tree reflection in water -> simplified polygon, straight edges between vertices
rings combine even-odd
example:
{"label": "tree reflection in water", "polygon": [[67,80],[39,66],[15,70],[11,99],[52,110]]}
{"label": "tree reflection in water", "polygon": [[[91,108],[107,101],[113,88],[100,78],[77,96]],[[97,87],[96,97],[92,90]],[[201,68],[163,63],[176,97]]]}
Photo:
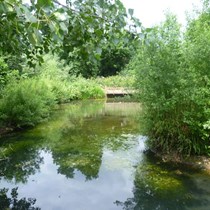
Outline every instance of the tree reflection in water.
{"label": "tree reflection in water", "polygon": [[40,168],[40,164],[43,163],[43,159],[40,155],[40,151],[36,148],[35,143],[31,144],[27,142],[23,144],[21,143],[23,142],[17,142],[15,146],[15,144],[11,147],[8,146],[5,150],[6,155],[1,158],[1,153],[0,156],[1,159],[0,164],[0,178],[1,180],[1,176],[8,180],[12,181],[13,179],[16,183],[23,182],[21,183],[26,183],[28,179],[29,176],[35,174]]}
{"label": "tree reflection in water", "polygon": [[24,198],[18,199],[18,188],[13,188],[11,191],[10,196],[8,196],[8,189],[4,188],[2,189],[0,189],[0,209],[3,210],[40,210],[42,209],[38,207],[34,207],[34,205],[36,201],[36,199],[32,198],[27,198],[29,199]]}
{"label": "tree reflection in water", "polygon": [[[70,106],[65,111],[65,118],[60,125],[59,129],[51,125],[49,130],[42,130],[44,136],[45,134],[45,139],[50,139],[48,142],[47,147],[52,154],[53,160],[58,167],[58,173],[65,175],[68,178],[74,178],[75,172],[80,171],[85,176],[86,180],[91,180],[97,178],[100,170],[103,152],[103,148],[106,147],[114,151],[127,145],[126,140],[128,138],[123,138],[122,134],[134,132],[134,128],[135,120],[131,120],[128,113],[123,110],[128,110],[128,105],[121,108],[120,112],[115,113],[117,110],[112,110],[112,106],[105,105],[104,102],[95,101],[91,103],[84,102],[79,104]],[[59,117],[55,119],[58,121]],[[55,124],[58,126],[59,122]],[[132,110],[133,106],[129,109]],[[119,108],[119,103],[117,107]]]}
{"label": "tree reflection in water", "polygon": [[126,146],[126,138],[121,137],[124,134],[134,132],[135,120],[129,117],[136,108],[134,104],[110,104],[106,104],[102,101],[86,101],[88,102],[77,103],[61,106],[59,110],[52,115],[52,119],[37,126],[35,128],[22,133],[18,133],[10,138],[1,139],[0,147],[4,152],[0,154],[0,176],[9,181],[12,181],[26,183],[29,176],[35,174],[40,170],[40,166],[43,162],[43,158],[40,156],[43,149],[52,154],[53,160],[58,167],[58,173],[65,175],[68,178],[74,178],[75,171],[80,171],[86,178],[87,181],[98,177],[99,171],[101,164],[103,152],[103,148],[107,147],[113,151]]}

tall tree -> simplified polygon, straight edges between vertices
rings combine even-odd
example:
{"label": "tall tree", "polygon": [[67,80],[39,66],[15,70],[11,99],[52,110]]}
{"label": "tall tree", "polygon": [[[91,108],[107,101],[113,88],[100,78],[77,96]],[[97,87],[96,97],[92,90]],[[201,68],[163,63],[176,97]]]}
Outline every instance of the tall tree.
{"label": "tall tree", "polygon": [[[120,0],[71,0],[67,0],[65,4],[61,4],[58,0],[39,0],[37,1],[31,0],[29,4],[24,4],[22,0],[0,0],[0,47],[3,54],[26,55],[30,65],[34,65],[34,60],[43,61],[42,54],[51,50],[55,51],[62,49],[61,53],[63,58],[71,60],[70,52],[79,51],[78,55],[86,62],[85,65],[96,62],[100,57],[102,51],[102,47],[107,41],[107,37],[112,40],[116,39],[115,33],[121,33],[125,30],[127,14],[126,15],[126,10]],[[138,21],[132,17],[132,13],[130,10],[130,16],[136,23],[134,24],[141,25]]]}

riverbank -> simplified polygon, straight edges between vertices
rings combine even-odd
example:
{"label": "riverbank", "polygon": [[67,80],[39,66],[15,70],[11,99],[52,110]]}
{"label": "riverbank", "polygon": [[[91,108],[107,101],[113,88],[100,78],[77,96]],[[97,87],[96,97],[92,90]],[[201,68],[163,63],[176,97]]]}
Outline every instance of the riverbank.
{"label": "riverbank", "polygon": [[182,165],[189,168],[202,171],[210,175],[210,157],[206,156],[199,155],[183,156],[179,155],[176,153],[165,154],[161,154],[156,152],[157,153],[150,151],[163,162],[165,163],[172,164]]}
{"label": "riverbank", "polygon": [[5,135],[14,131],[14,129],[12,128],[7,127],[3,127],[1,128],[0,129],[0,138],[4,135]]}

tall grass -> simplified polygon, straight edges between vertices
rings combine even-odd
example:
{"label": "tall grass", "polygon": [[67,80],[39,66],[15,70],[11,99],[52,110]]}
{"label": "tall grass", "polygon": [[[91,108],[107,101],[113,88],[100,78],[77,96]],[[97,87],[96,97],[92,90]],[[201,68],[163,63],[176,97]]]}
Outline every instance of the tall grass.
{"label": "tall grass", "polygon": [[134,87],[135,78],[134,75],[117,75],[115,76],[103,77],[99,77],[95,79],[96,82],[103,87],[121,87],[130,88]]}

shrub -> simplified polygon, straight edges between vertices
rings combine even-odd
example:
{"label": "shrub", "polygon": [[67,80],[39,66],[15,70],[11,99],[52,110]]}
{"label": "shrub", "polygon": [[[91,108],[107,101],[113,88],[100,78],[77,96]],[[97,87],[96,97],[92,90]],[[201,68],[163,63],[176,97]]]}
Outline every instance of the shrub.
{"label": "shrub", "polygon": [[55,96],[57,102],[60,103],[65,103],[70,101],[73,100],[79,99],[100,98],[104,97],[104,94],[102,88],[95,82],[91,80],[85,79],[83,77],[73,76],[68,73],[72,70],[68,67],[66,66],[65,68],[61,61],[55,56],[49,55],[45,55],[44,58],[44,64],[36,69],[37,75],[40,79],[44,80],[51,88],[53,93]]}
{"label": "shrub", "polygon": [[50,88],[46,83],[41,80],[33,79],[23,79],[18,82],[15,82],[6,86],[2,94],[2,99],[0,102],[0,120],[7,126],[17,127],[32,126],[41,121],[49,116],[51,108],[54,104],[54,96]]}
{"label": "shrub", "polygon": [[82,78],[83,77],[79,77],[70,85],[71,93],[72,91],[72,96],[76,98],[74,99],[97,99],[104,98],[105,96],[105,94],[103,90],[95,81]]}
{"label": "shrub", "polygon": [[181,40],[180,30],[175,17],[171,15],[167,15],[166,21],[158,27],[155,27],[148,35],[137,56],[133,61],[135,65],[131,65],[136,68],[137,76],[136,85],[139,91],[139,99],[142,103],[144,112],[142,116],[144,121],[142,123],[145,127],[145,131],[148,136],[148,144],[150,148],[159,152],[161,151],[165,153],[174,152],[184,154],[209,154],[210,138],[210,125],[209,121],[210,117],[210,78],[209,70],[210,66],[209,58],[210,54],[210,31],[209,22],[205,22],[202,18],[198,21],[193,21],[187,31],[184,42],[184,44]]}
{"label": "shrub", "polygon": [[67,80],[69,77],[69,70],[68,66],[64,67],[64,65],[63,61],[59,60],[59,58],[55,55],[49,54],[47,54],[43,56],[43,59],[44,61],[41,66],[36,66],[35,70],[35,74],[43,78],[54,79],[58,80],[63,81]]}
{"label": "shrub", "polygon": [[68,73],[68,69],[63,67],[56,58],[50,55],[46,55],[44,61],[43,66],[39,66],[33,71],[25,70],[24,77],[18,81],[12,80],[7,84],[2,92],[2,97],[0,101],[0,123],[6,126],[17,127],[32,126],[36,124],[44,119],[49,117],[50,111],[55,103],[62,103],[72,101],[70,100],[104,98],[105,94],[102,88],[97,83],[92,80],[88,80],[81,77],[70,77]]}
{"label": "shrub", "polygon": [[180,69],[180,60],[181,62],[180,51],[181,47],[179,26],[176,20],[176,17],[172,15],[167,15],[166,21],[159,27],[154,27],[147,37],[147,42],[144,43],[138,53],[137,58],[132,61],[136,64],[131,66],[136,68],[137,77],[136,84],[139,91],[139,99],[142,103],[144,112],[142,116],[145,131],[148,136],[148,143],[149,147],[158,151],[168,152],[173,150],[179,152],[187,152],[190,146],[188,139],[183,137],[182,127],[184,126],[182,113],[185,106],[182,107],[182,100],[179,94],[181,90],[180,77],[181,72]]}
{"label": "shrub", "polygon": [[0,59],[0,94],[6,84],[10,81],[17,77],[18,75],[18,71],[12,70],[11,71],[6,63],[5,63],[3,58],[1,56]]}
{"label": "shrub", "polygon": [[210,63],[209,59],[210,55],[210,28],[209,23],[210,19],[209,8],[209,1],[207,1],[204,9],[196,19],[192,19],[188,24],[188,27],[185,35],[184,50],[183,50],[185,62],[183,66],[186,72],[185,79],[187,81],[185,85],[186,93],[186,98],[188,98],[188,108],[185,114],[185,121],[189,129],[192,133],[191,141],[193,142],[192,149],[195,152],[199,154],[210,154],[210,90]]}

